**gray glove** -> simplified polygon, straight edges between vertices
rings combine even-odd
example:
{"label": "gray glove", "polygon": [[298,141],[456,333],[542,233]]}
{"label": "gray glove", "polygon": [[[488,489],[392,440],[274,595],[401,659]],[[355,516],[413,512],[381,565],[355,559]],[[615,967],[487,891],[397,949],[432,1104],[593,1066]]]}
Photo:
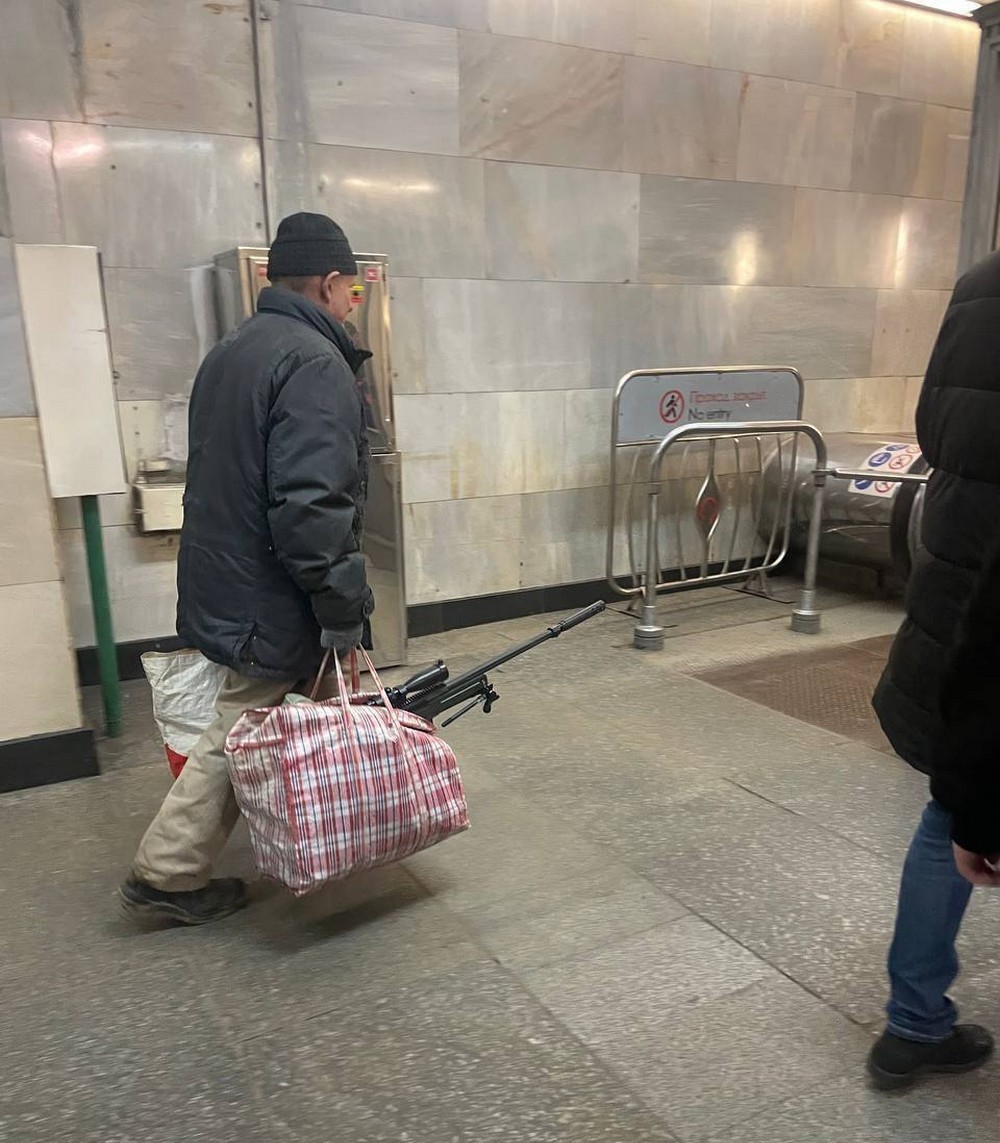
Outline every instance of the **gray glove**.
{"label": "gray glove", "polygon": [[334,650],[339,658],[343,660],[361,644],[363,633],[363,624],[358,623],[357,627],[322,631],[321,640],[321,646],[326,650]]}

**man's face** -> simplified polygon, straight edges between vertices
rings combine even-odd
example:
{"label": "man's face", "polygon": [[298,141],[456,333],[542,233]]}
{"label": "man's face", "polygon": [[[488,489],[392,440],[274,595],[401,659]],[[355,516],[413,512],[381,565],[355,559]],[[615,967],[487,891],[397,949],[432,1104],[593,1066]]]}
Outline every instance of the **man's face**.
{"label": "man's face", "polygon": [[349,317],[352,311],[352,289],[358,282],[358,277],[354,275],[344,275],[334,272],[327,276],[323,281],[321,288],[322,306],[338,321],[343,322]]}

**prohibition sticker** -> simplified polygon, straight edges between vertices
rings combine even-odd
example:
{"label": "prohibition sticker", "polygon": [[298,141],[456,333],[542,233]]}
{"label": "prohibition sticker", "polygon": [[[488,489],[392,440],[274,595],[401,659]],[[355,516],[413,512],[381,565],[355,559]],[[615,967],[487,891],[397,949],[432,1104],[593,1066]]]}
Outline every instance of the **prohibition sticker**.
{"label": "prohibition sticker", "polygon": [[660,416],[664,423],[671,425],[676,424],[683,415],[685,407],[685,400],[683,394],[677,390],[670,390],[664,394],[660,402]]}

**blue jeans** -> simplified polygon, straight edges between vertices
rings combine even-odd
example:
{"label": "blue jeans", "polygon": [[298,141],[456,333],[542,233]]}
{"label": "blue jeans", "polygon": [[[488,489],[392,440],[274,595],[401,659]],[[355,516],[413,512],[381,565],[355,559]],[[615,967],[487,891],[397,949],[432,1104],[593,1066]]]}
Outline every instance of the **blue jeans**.
{"label": "blue jeans", "polygon": [[902,875],[895,931],[888,962],[891,987],[887,1031],[911,1041],[932,1042],[943,1040],[951,1033],[957,1018],[957,1009],[946,993],[958,975],[960,965],[955,945],[972,888],[956,869],[951,840],[951,815],[936,801],[929,802],[908,851]]}

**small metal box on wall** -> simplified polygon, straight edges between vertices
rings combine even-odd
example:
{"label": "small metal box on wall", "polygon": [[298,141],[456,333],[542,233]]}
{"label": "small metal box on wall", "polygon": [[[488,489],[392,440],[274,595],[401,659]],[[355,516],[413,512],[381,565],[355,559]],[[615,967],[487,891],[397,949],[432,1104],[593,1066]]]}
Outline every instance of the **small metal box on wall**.
{"label": "small metal box on wall", "polygon": [[[359,373],[372,455],[363,546],[377,607],[372,619],[375,663],[382,668],[406,662],[406,620],[401,497],[401,460],[396,448],[390,353],[389,288],[388,259],[385,255],[355,254],[364,291],[345,325],[356,344],[374,354]],[[220,334],[224,335],[254,313],[259,292],[268,284],[266,273],[268,248],[240,247],[215,258]]]}

